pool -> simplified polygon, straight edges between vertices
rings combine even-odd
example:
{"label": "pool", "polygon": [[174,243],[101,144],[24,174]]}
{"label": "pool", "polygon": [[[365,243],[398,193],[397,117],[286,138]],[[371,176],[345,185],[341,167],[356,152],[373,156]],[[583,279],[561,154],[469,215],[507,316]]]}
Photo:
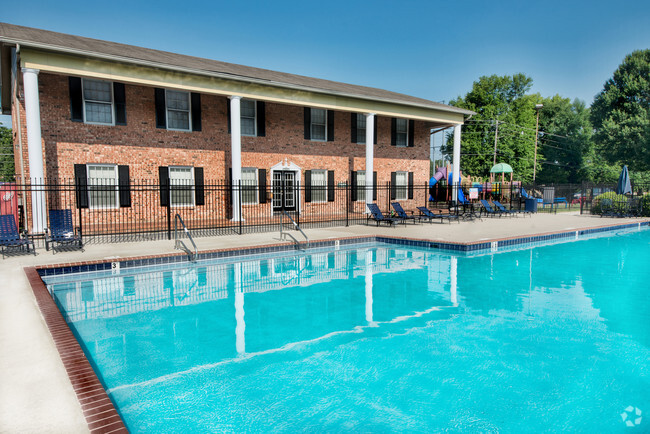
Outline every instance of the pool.
{"label": "pool", "polygon": [[650,310],[648,253],[650,230],[636,230],[575,241],[463,255],[436,250],[378,243],[311,253],[263,255],[206,262],[51,276],[43,278],[131,432],[296,431],[541,431],[625,431],[630,424],[642,432],[650,429]]}

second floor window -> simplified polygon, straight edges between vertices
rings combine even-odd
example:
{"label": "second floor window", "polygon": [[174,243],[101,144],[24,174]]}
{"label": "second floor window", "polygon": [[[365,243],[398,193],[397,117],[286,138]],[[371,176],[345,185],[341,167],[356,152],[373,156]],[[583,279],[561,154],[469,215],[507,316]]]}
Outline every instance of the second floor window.
{"label": "second floor window", "polygon": [[190,109],[190,96],[189,92],[167,90],[165,96],[167,116],[167,125],[168,129],[177,130],[189,131],[191,128],[190,120],[191,116]]}
{"label": "second floor window", "polygon": [[323,109],[317,109],[311,108],[311,140],[323,141],[327,141],[327,111]]}
{"label": "second floor window", "polygon": [[256,101],[243,99],[241,101],[241,134],[247,136],[257,136],[256,105]]}
{"label": "second floor window", "polygon": [[406,147],[408,144],[408,123],[407,119],[396,119],[395,132],[396,146],[401,146]]}
{"label": "second floor window", "polygon": [[84,79],[82,81],[85,122],[90,123],[113,125],[113,94],[112,83],[103,81]]}

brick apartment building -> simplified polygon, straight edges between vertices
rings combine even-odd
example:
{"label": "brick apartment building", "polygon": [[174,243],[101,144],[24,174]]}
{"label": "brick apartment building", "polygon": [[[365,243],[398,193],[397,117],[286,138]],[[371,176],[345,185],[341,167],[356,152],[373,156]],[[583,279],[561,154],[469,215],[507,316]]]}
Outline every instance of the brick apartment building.
{"label": "brick apartment building", "polygon": [[[2,113],[12,114],[17,180],[37,184],[44,180],[74,180],[76,187],[75,207],[133,213],[140,198],[130,190],[131,183],[146,179],[161,186],[192,185],[185,194],[160,195],[160,207],[181,205],[187,208],[206,206],[204,183],[243,184],[242,194],[233,194],[211,204],[220,204],[215,212],[232,220],[246,219],[247,208],[272,212],[281,208],[304,212],[332,201],[334,186],[351,185],[353,193],[349,199],[360,209],[377,197],[369,192],[390,183],[393,198],[406,204],[413,199],[413,185],[424,185],[429,177],[429,130],[455,127],[454,173],[459,173],[460,126],[473,112],[393,92],[249,67],[42,30],[0,23],[2,102]],[[34,190],[23,199],[31,232],[40,233],[47,224],[47,209],[61,206],[56,198]],[[112,185],[113,191],[92,188],[98,185]],[[285,186],[302,186],[297,194]]]}

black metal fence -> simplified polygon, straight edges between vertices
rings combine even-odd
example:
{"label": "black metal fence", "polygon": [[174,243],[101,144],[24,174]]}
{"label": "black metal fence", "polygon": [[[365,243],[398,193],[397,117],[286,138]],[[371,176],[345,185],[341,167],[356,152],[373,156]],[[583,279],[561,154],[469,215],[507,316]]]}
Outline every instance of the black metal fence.
{"label": "black metal fence", "polygon": [[[180,215],[194,236],[211,236],[279,231],[280,225],[288,223],[284,210],[303,228],[317,228],[363,224],[367,223],[366,197],[371,197],[388,216],[392,213],[391,202],[400,202],[403,208],[418,215],[417,207],[437,208],[443,212],[459,212],[452,202],[453,189],[443,184],[431,187],[426,183],[402,185],[378,184],[371,192],[360,186],[352,186],[346,181],[304,186],[297,183],[260,185],[204,181],[200,183],[174,181],[161,184],[157,181],[128,179],[124,182],[111,179],[90,181],[79,180],[49,180],[38,184],[0,183],[0,210],[2,214],[14,214],[20,227],[28,230],[38,238],[40,231],[34,229],[49,227],[48,210],[72,209],[74,227],[82,232],[84,243],[172,239],[175,214]],[[459,196],[466,201],[476,204],[482,199],[501,202],[506,208],[520,210],[534,205],[537,212],[551,212],[578,211],[582,213],[603,213],[602,199],[611,196],[615,209],[621,209],[620,216],[632,215],[632,205],[624,213],[622,202],[638,203],[633,212],[641,216],[646,209],[650,215],[650,202],[643,208],[650,186],[634,185],[632,195],[615,196],[615,185],[564,184],[560,185],[533,185],[486,183],[462,186]],[[33,214],[33,202],[39,204],[37,215]]]}

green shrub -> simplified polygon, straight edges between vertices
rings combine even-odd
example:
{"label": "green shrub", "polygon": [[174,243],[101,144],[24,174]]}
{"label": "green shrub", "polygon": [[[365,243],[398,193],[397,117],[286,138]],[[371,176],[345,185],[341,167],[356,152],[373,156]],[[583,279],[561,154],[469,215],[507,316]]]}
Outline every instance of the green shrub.
{"label": "green shrub", "polygon": [[642,216],[649,217],[650,215],[650,194],[646,194],[641,198]]}
{"label": "green shrub", "polygon": [[[601,214],[606,211],[621,213],[626,211],[628,198],[624,195],[620,195],[613,191],[601,194],[597,196],[593,199],[591,212],[594,214]],[[603,206],[603,201],[605,201],[605,206]]]}

